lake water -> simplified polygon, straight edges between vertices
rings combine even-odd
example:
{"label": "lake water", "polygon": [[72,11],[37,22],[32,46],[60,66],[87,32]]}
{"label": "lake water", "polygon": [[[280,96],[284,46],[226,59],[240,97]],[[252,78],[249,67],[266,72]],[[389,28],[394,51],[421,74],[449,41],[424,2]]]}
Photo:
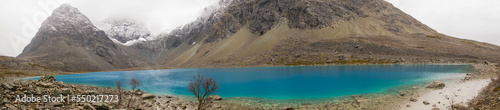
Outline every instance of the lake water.
{"label": "lake water", "polygon": [[[320,98],[326,98],[359,94],[396,92],[390,90],[398,87],[426,83],[435,80],[442,80],[459,77],[458,73],[472,72],[474,68],[470,65],[343,65],[339,66],[305,66],[283,67],[262,67],[240,68],[214,68],[192,69],[174,69],[156,70],[134,71],[96,72],[82,74],[60,75],[54,77],[59,81],[67,83],[92,85],[102,87],[114,87],[115,81],[121,80],[125,87],[129,88],[127,84],[131,78],[135,78],[139,80],[142,86],[138,87],[140,89],[150,93],[160,94],[181,95],[190,95],[186,88],[193,75],[201,74],[206,76],[210,76],[220,83],[220,87],[217,94],[223,97],[254,97],[270,99],[297,99]],[[39,77],[29,78],[36,81]]]}

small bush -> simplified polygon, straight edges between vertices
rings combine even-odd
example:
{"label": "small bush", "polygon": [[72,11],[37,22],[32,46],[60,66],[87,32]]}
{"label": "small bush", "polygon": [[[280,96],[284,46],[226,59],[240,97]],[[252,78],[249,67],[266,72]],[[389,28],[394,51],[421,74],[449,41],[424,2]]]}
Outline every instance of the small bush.
{"label": "small bush", "polygon": [[217,90],[219,88],[219,84],[211,77],[205,77],[199,74],[196,76],[193,75],[193,79],[190,81],[189,82],[187,89],[192,93],[194,94],[198,101],[198,110],[201,110],[205,104],[207,100],[207,96],[214,94]]}

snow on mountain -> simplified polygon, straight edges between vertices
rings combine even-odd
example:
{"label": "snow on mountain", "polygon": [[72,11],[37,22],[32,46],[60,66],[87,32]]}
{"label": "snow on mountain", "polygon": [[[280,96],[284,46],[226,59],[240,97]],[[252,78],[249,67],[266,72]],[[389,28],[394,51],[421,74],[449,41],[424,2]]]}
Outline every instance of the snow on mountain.
{"label": "snow on mountain", "polygon": [[128,46],[132,45],[136,43],[146,41],[146,39],[150,39],[151,35],[150,31],[149,30],[145,25],[145,24],[136,20],[125,18],[112,18],[104,20],[104,22],[100,23],[97,24],[100,29],[104,30],[107,35],[111,39],[116,43],[117,43]]}

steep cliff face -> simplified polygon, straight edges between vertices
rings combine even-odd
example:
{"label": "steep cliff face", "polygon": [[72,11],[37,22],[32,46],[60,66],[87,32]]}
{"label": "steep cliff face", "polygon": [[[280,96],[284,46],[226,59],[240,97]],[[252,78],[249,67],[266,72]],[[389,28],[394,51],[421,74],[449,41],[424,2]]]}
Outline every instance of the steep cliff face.
{"label": "steep cliff face", "polygon": [[418,63],[475,62],[483,60],[492,60],[499,61],[499,46],[451,37],[439,33],[388,3],[382,0],[222,0],[220,4],[220,8],[213,10],[211,14],[204,15],[197,21],[163,35],[159,39],[134,45],[133,47],[152,53],[149,57],[158,63],[171,67],[216,67],[239,66],[299,65],[328,64],[352,64],[365,63],[369,64],[384,63]]}
{"label": "steep cliff face", "polygon": [[66,4],[63,4],[52,12],[54,13],[44,21],[36,35],[32,40],[25,48],[18,58],[29,58],[36,62],[41,62],[44,66],[66,71],[87,71],[108,70],[122,68],[128,68],[142,66],[140,58],[132,58],[122,51],[117,44],[113,43],[103,31],[96,28],[84,14],[80,13],[77,9]]}

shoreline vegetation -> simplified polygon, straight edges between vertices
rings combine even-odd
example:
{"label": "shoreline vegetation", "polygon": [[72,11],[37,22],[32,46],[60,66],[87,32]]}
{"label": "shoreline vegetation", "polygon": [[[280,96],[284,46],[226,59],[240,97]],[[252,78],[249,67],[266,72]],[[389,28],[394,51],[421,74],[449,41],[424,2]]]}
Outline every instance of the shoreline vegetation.
{"label": "shoreline vegetation", "polygon": [[[490,95],[498,96],[499,86],[500,82],[498,78],[500,65],[485,62],[480,64],[472,64],[477,71],[474,73],[468,73],[465,77],[442,82],[446,85],[443,89],[424,88],[428,84],[422,85],[415,85],[414,87],[406,86],[401,90],[393,95],[383,94],[365,94],[332,98],[326,98],[315,101],[289,100],[281,102],[268,99],[236,97],[226,98],[211,98],[208,102],[206,109],[284,109],[288,110],[293,109],[384,109],[388,110],[407,109],[418,109],[427,108],[435,110],[440,109],[442,110],[451,108],[451,100],[454,100],[453,109],[465,109],[469,108],[476,109],[493,109],[498,108],[498,99]],[[15,102],[16,95],[23,94],[34,94],[38,95],[47,94],[79,94],[118,95],[118,89],[107,87],[107,88],[83,85],[68,84],[50,79],[51,75],[60,75],[60,73],[46,75],[38,81],[24,80],[20,79],[34,76],[21,76],[1,77],[0,82],[2,92],[0,98],[0,109],[27,109],[31,108],[50,109],[117,109],[118,103],[25,103]],[[134,95],[131,107],[135,109],[196,109],[196,101],[190,98],[179,96],[172,96],[164,95],[158,96],[139,90],[134,91],[126,90],[122,90],[122,97],[121,109],[127,106],[125,102],[131,99],[127,96]],[[456,97],[449,96],[455,92]]]}

